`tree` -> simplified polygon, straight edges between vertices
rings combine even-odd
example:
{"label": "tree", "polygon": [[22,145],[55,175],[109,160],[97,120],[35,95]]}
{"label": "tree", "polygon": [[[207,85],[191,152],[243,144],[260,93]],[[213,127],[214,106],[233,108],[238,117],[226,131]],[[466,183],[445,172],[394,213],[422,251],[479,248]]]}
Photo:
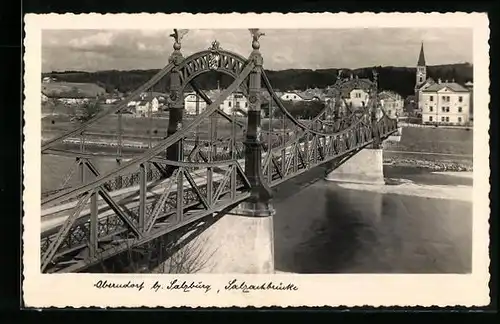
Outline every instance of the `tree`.
{"label": "tree", "polygon": [[83,103],[83,104],[81,108],[81,113],[76,116],[74,116],[74,119],[81,123],[83,123],[91,119],[102,110],[102,108],[98,102],[96,101],[87,102]]}

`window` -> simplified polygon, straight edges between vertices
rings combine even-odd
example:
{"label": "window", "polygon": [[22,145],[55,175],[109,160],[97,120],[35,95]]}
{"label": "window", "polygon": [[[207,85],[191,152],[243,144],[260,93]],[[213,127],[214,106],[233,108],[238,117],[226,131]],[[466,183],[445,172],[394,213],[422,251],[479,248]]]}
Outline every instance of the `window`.
{"label": "window", "polygon": [[450,107],[446,107],[446,112],[450,112]]}
{"label": "window", "polygon": [[289,99],[289,97],[290,96],[286,95],[286,99]]}
{"label": "window", "polygon": [[419,77],[419,82],[422,82],[423,80],[423,78],[421,77]]}
{"label": "window", "polygon": [[433,101],[433,96],[430,96],[429,98],[432,103]]}
{"label": "window", "polygon": [[429,121],[432,122],[433,121],[433,117],[431,116],[429,116]]}
{"label": "window", "polygon": [[446,122],[449,122],[449,117],[446,117]]}
{"label": "window", "polygon": [[248,106],[248,102],[245,102],[245,108],[249,107]]}
{"label": "window", "polygon": [[433,112],[433,107],[429,107],[429,111],[432,112]]}
{"label": "window", "polygon": [[462,118],[460,117],[458,117],[458,122],[461,123],[462,122]]}
{"label": "window", "polygon": [[391,115],[392,113],[392,111],[390,110],[388,110],[388,115]]}
{"label": "window", "polygon": [[231,101],[228,102],[228,107],[231,107]]}
{"label": "window", "polygon": [[446,108],[444,107],[442,107],[442,112],[445,112],[446,110]]}
{"label": "window", "polygon": [[463,102],[463,98],[464,97],[460,96],[459,95],[458,100],[460,103]]}
{"label": "window", "polygon": [[441,117],[441,122],[444,122],[445,121],[445,117]]}
{"label": "window", "polygon": [[458,112],[461,113],[462,111],[462,107],[458,107]]}

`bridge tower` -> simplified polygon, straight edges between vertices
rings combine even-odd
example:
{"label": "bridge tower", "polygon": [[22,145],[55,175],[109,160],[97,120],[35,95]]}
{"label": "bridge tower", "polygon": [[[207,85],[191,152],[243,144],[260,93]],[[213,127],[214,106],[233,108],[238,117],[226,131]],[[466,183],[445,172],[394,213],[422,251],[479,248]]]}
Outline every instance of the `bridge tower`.
{"label": "bridge tower", "polygon": [[[167,137],[172,135],[182,128],[182,120],[184,112],[184,97],[182,91],[182,87],[178,68],[184,59],[181,51],[181,41],[182,35],[176,30],[174,34],[171,35],[175,40],[173,47],[174,50],[169,59],[169,63],[175,64],[171,72],[170,77],[170,95],[169,116],[169,122],[167,132]],[[178,161],[182,160],[183,149],[181,140],[175,144],[167,148],[166,158],[173,161]]]}
{"label": "bridge tower", "polygon": [[245,144],[245,169],[246,175],[252,187],[250,198],[240,205],[237,212],[250,217],[271,217],[274,213],[274,209],[270,203],[271,197],[271,190],[264,179],[262,172],[262,148],[261,125],[261,98],[260,94],[261,88],[261,71],[263,64],[263,59],[259,50],[260,48],[259,37],[264,34],[254,31],[252,45],[253,50],[249,60],[255,61],[255,66],[249,77],[249,106],[247,120],[247,128]]}
{"label": "bridge tower", "polygon": [[[264,35],[257,29],[251,29],[253,50],[248,60],[254,63],[254,67],[248,77],[248,107],[246,132],[244,141],[245,149],[245,174],[250,186],[250,196],[244,201],[225,214],[195,239],[192,244],[199,246],[202,241],[203,254],[212,256],[206,262],[205,266],[198,272],[219,273],[234,273],[255,274],[274,273],[274,249],[273,218],[275,211],[271,203],[272,192],[263,175],[262,168],[261,103],[261,84],[263,60],[260,50],[259,38]],[[176,95],[171,95],[172,105],[170,109],[170,116],[169,133],[175,133],[182,120],[182,113],[183,104]],[[170,62],[181,64],[180,44],[175,43]],[[174,69],[171,78],[171,91],[181,88],[181,82]],[[178,146],[167,153],[170,158],[180,157],[182,149]],[[186,249],[190,248],[188,243]]]}
{"label": "bridge tower", "polygon": [[371,106],[367,107],[369,111],[372,134],[372,143],[367,147],[362,149],[354,156],[327,175],[326,180],[330,181],[381,185],[385,185],[383,169],[382,131],[378,126],[379,119],[383,117],[383,115],[379,101],[378,94],[378,74],[374,69],[373,74],[374,79],[368,90],[369,93]]}
{"label": "bridge tower", "polygon": [[[273,207],[271,189],[318,166],[334,169],[327,178],[334,181],[383,183],[381,141],[397,130],[397,120],[393,120],[380,109],[377,97],[377,75],[369,88],[369,106],[355,107],[344,105],[339,112],[341,95],[336,92],[334,106],[326,107],[308,125],[294,118],[276,95],[264,70],[259,40],[263,34],[257,29],[250,29],[252,37],[252,53],[246,58],[220,48],[215,40],[211,48],[184,57],[181,53],[181,39],[188,30],[177,30],[171,35],[175,40],[168,64],[148,81],[115,106],[73,129],[42,144],[41,153],[77,157],[59,190],[42,196],[41,271],[51,273],[80,272],[113,265],[111,271],[193,273],[197,272],[259,274],[274,273]],[[94,123],[120,111],[167,75],[170,76],[169,119],[166,137],[144,152],[130,158],[116,169],[101,174],[92,160],[100,156],[84,150],[86,132]],[[227,74],[235,80],[213,100],[196,85],[195,77],[212,71]],[[220,105],[239,88],[248,97],[247,123],[225,113]],[[261,81],[281,114],[282,129],[275,131],[271,118],[265,130],[261,119]],[[183,92],[188,83],[206,103],[205,109],[183,126],[184,103]],[[94,176],[84,183],[66,186],[81,159],[85,159],[85,167]],[[231,123],[231,137],[219,138],[213,135],[214,124],[211,120],[219,117]],[[81,136],[82,150],[73,152],[55,148],[73,136]],[[181,268],[175,271],[178,255],[183,263],[193,263],[198,270]],[[121,119],[118,119],[118,146],[122,145]],[[200,127],[207,127],[208,139],[199,137]],[[156,172],[148,177],[147,167],[154,167]],[[125,264],[114,267],[115,261],[123,260]],[[353,86],[343,82],[339,79],[338,86]],[[241,133],[236,133],[236,126],[240,127]],[[350,79],[356,84],[362,81]],[[219,153],[216,146],[223,147]]]}

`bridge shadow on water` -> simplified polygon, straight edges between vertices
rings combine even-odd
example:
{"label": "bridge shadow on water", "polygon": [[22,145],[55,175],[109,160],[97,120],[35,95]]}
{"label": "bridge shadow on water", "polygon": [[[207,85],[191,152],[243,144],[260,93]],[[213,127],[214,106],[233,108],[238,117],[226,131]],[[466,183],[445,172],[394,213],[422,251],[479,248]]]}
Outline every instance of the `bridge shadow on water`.
{"label": "bridge shadow on water", "polygon": [[304,188],[304,184],[309,184],[314,180],[288,185],[287,194],[277,193],[275,201],[276,215],[274,219],[275,243],[275,266],[277,271],[297,273],[470,273],[472,268],[472,204],[459,201],[380,193],[345,189],[331,182],[320,180]]}

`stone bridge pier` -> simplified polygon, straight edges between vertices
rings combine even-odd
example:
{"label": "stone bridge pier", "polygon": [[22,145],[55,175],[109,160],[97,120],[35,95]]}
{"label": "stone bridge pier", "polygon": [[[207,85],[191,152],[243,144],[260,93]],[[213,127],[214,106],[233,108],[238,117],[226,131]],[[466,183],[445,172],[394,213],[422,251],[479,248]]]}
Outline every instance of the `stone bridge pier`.
{"label": "stone bridge pier", "polygon": [[370,107],[371,117],[371,121],[373,132],[373,141],[371,145],[363,149],[328,174],[325,179],[329,181],[379,185],[385,185],[383,169],[383,151],[382,140],[377,127],[377,120],[384,115],[378,105],[378,94],[377,73],[374,71],[374,81],[370,90],[376,99],[374,104]]}
{"label": "stone bridge pier", "polygon": [[381,185],[385,184],[383,169],[383,148],[365,148],[327,175],[325,180],[337,182],[344,182],[366,184],[370,184]]}

